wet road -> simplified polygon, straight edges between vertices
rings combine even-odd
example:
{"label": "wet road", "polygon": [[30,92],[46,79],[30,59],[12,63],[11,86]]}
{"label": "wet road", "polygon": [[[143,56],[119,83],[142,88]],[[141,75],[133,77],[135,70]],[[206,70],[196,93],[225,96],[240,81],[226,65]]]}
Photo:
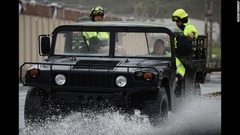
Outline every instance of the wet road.
{"label": "wet road", "polygon": [[221,73],[216,72],[215,74],[214,72],[210,74],[208,79],[205,84],[201,84],[202,92],[203,95],[208,95],[208,96],[203,96],[200,98],[189,101],[180,108],[182,108],[178,113],[170,114],[169,121],[166,126],[160,127],[152,127],[146,117],[142,116],[136,111],[135,115],[130,118],[126,118],[123,114],[119,114],[118,111],[113,112],[104,114],[90,114],[78,113],[72,114],[67,117],[56,122],[50,122],[46,125],[26,126],[24,124],[23,112],[24,108],[24,103],[27,90],[26,87],[19,87],[19,135],[28,135],[32,134],[37,135],[91,135],[153,135],[157,134],[160,135],[196,135],[221,134],[221,94],[214,96],[210,96],[207,94],[212,93],[221,93]]}

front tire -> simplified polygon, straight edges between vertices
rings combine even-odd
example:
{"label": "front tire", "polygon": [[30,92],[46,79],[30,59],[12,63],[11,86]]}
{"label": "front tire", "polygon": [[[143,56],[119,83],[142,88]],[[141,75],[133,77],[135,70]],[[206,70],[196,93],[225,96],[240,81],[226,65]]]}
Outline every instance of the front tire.
{"label": "front tire", "polygon": [[24,115],[25,122],[26,126],[28,124],[39,122],[44,122],[48,116],[49,112],[48,101],[48,94],[42,90],[38,88],[30,88],[27,93],[25,102]]}
{"label": "front tire", "polygon": [[155,101],[151,100],[152,101],[146,101],[143,108],[142,113],[148,115],[150,123],[154,126],[157,126],[163,124],[167,121],[169,108],[168,103],[168,99],[165,88],[161,87],[163,88],[160,88],[158,93],[157,98]]}

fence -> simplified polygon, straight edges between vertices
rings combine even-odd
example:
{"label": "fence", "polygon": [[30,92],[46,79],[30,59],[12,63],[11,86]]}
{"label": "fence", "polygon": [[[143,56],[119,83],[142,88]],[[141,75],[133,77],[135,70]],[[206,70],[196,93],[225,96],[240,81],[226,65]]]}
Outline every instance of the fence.
{"label": "fence", "polygon": [[19,15],[19,67],[26,61],[38,62],[43,60],[43,56],[39,56],[38,41],[38,35],[43,34],[50,34],[54,28],[58,26],[58,25],[71,23],[72,21],[67,20],[55,19],[43,17],[36,16],[30,15],[23,14]]}
{"label": "fence", "polygon": [[[68,8],[64,7],[52,6],[47,4],[43,4],[33,3],[26,2],[21,10],[20,9],[19,16],[19,67],[25,62],[39,62],[41,61],[45,58],[39,55],[38,35],[42,34],[50,34],[53,30],[53,29],[59,25],[66,24],[68,24],[74,22],[79,18],[84,16],[88,16],[90,13],[90,11],[85,11]],[[121,18],[111,15],[107,14],[104,16],[104,20],[121,20]],[[22,70],[25,71],[27,67],[26,68]]]}

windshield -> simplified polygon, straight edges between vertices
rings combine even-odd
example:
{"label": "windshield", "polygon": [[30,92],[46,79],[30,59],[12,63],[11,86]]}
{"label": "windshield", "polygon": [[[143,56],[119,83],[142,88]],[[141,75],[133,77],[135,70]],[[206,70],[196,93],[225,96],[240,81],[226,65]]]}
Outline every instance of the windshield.
{"label": "windshield", "polygon": [[[109,53],[109,32],[102,32],[84,31],[62,31],[57,34],[54,52],[55,55],[90,55],[106,55],[106,57]],[[106,50],[105,51],[101,51],[101,48],[106,48]]]}
{"label": "windshield", "polygon": [[168,34],[164,33],[151,33],[133,32],[119,32],[116,39],[115,54],[117,56],[126,56],[124,55],[131,57],[131,56],[138,57],[138,56],[143,57],[171,57],[171,52],[169,39],[170,39]]}
{"label": "windshield", "polygon": [[110,32],[98,31],[99,32],[87,31],[62,31],[57,34],[56,39],[54,53],[56,55],[73,55],[78,56],[76,55],[87,56],[110,56],[110,54],[114,54],[115,57],[171,57],[171,52],[169,39],[169,35],[167,33],[135,32],[119,32],[115,33],[111,33],[116,35],[111,37],[116,37],[111,44],[115,49],[111,49],[115,52],[110,53],[110,36]]}

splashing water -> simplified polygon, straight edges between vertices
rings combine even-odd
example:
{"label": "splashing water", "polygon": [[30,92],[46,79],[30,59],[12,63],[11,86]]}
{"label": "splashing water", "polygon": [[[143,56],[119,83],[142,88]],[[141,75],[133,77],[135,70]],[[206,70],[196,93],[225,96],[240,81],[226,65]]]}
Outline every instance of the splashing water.
{"label": "splashing water", "polygon": [[196,135],[221,134],[221,95],[216,97],[203,97],[198,99],[190,100],[186,100],[181,107],[181,109],[176,113],[169,113],[169,119],[167,123],[161,127],[155,127],[151,126],[147,117],[141,114],[136,111],[134,115],[130,116],[123,114],[119,113],[119,111],[113,111],[102,114],[96,114],[91,112],[87,113],[81,113],[79,112],[73,113],[64,118],[60,118],[59,120],[54,122],[50,122],[50,121],[43,125],[30,125],[25,127],[19,131],[19,135],[79,135],[156,135],[154,134],[163,135]]}

